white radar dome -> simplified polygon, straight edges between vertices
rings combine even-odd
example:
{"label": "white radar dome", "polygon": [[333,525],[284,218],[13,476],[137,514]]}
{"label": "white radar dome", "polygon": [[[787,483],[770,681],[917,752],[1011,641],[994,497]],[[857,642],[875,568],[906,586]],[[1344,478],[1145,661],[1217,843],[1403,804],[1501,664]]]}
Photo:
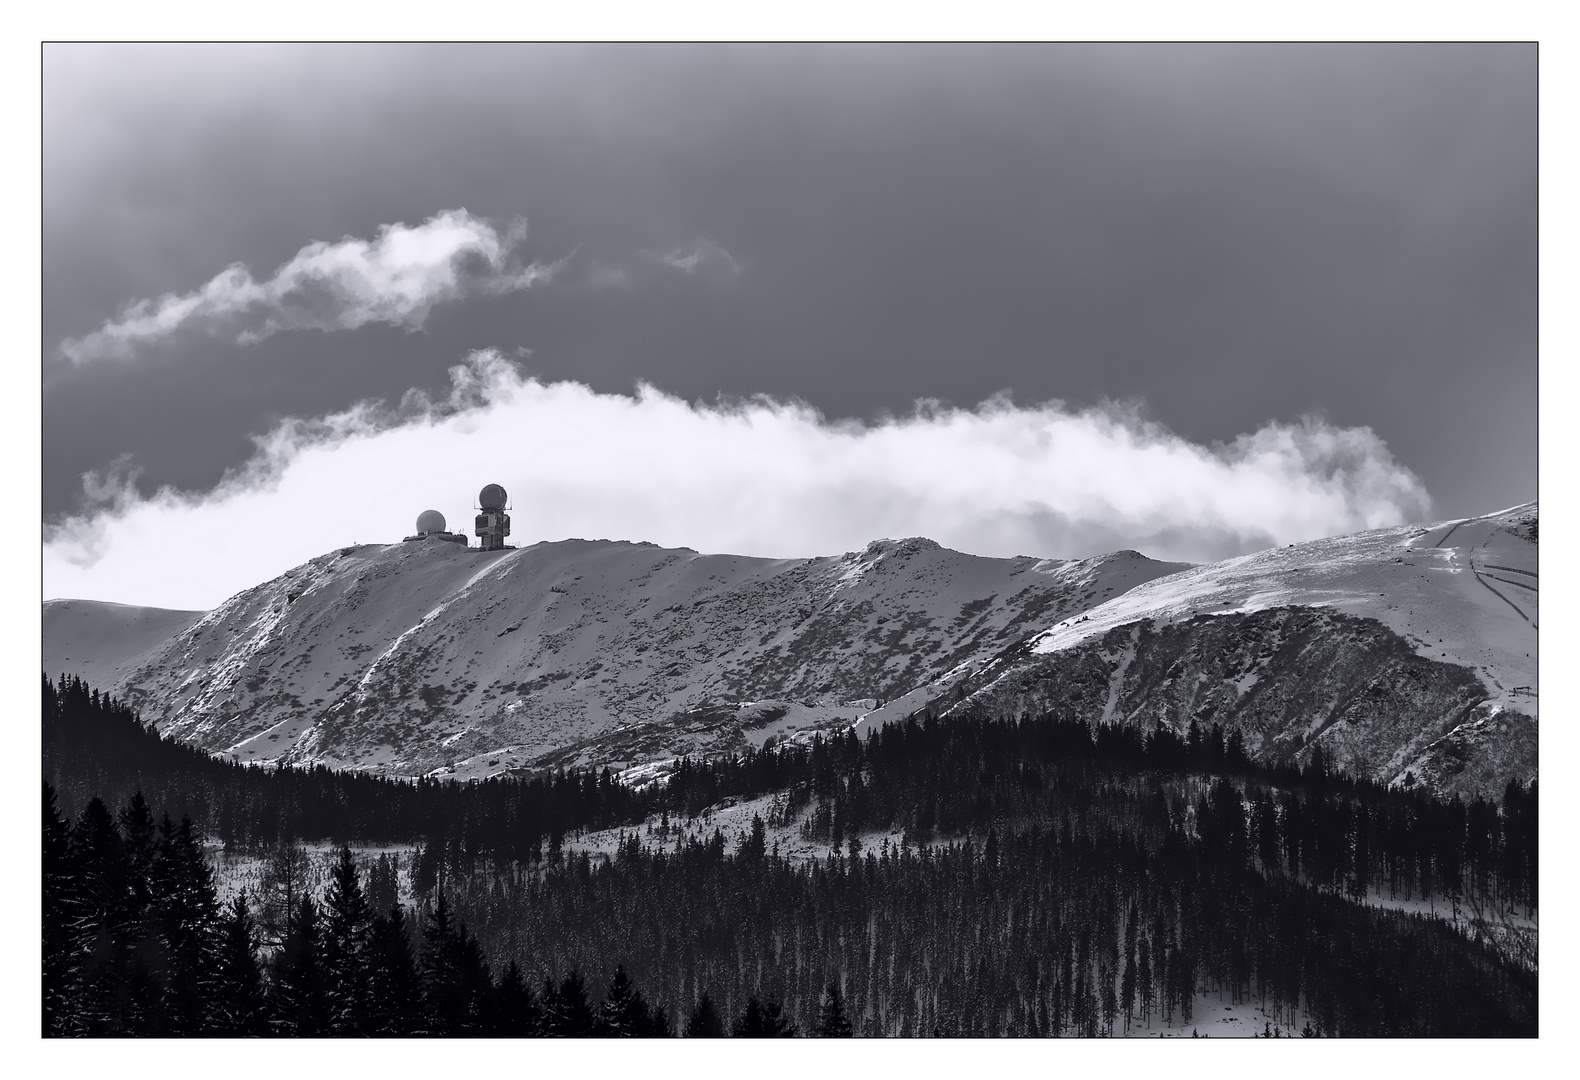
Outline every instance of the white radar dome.
{"label": "white radar dome", "polygon": [[446,522],[444,516],[436,510],[426,510],[419,515],[416,524],[416,531],[420,534],[446,531]]}

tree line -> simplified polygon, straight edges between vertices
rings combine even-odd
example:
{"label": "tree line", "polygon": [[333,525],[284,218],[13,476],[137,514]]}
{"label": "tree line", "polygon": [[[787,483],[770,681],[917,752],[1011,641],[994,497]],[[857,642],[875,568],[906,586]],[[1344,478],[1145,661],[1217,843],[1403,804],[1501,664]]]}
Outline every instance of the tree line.
{"label": "tree line", "polygon": [[[139,791],[116,816],[96,797],[74,823],[61,816],[48,781],[43,787],[43,1032],[44,1036],[519,1037],[789,1037],[800,1033],[775,1000],[749,997],[731,1023],[704,991],[678,1027],[669,1005],[647,999],[618,961],[599,998],[576,968],[556,980],[546,973],[536,990],[513,959],[494,972],[477,939],[451,910],[443,893],[415,921],[399,903],[380,913],[369,903],[350,847],[343,847],[322,896],[294,888],[291,873],[275,876],[283,920],[264,918],[243,892],[221,906],[200,836],[189,817],[156,816]],[[810,1035],[850,1035],[838,990],[831,987]]]}
{"label": "tree line", "polygon": [[[663,1002],[668,1031],[825,1030],[832,1001],[856,1034],[1112,1034],[1134,1027],[1185,1030],[1201,994],[1264,1009],[1289,1031],[1344,1035],[1535,1034],[1535,963],[1510,956],[1485,920],[1486,940],[1471,940],[1442,920],[1355,903],[1370,891],[1483,906],[1497,914],[1536,907],[1536,785],[1510,784],[1500,803],[1449,801],[1330,774],[1318,753],[1304,770],[1251,763],[1235,734],[1193,724],[1185,733],[1090,725],[1057,717],[910,719],[859,739],[850,732],[709,761],[681,760],[665,782],[633,790],[592,769],[470,783],[406,783],[321,770],[267,770],[215,761],[161,737],[122,706],[71,680],[45,683],[46,777],[68,777],[82,814],[67,828],[46,796],[46,851],[53,828],[71,859],[63,880],[97,881],[121,900],[46,926],[46,957],[72,956],[72,1031],[104,1031],[107,1002],[181,994],[208,955],[195,941],[248,940],[245,918],[257,923],[264,1032],[343,1033],[311,1004],[350,948],[337,914],[357,870],[348,849],[324,897],[262,898],[260,909],[182,916],[171,895],[205,896],[193,778],[211,822],[264,808],[277,816],[272,842],[250,832],[252,849],[289,854],[291,836],[365,842],[368,835],[421,844],[410,875],[418,905],[400,912],[389,861],[375,862],[367,884],[380,912],[367,917],[367,977],[384,1019],[354,1021],[357,1032],[498,1033],[501,1006],[531,1031],[560,1030],[566,972],[621,972]],[[696,831],[696,815],[724,799],[773,795],[750,831],[736,838]],[[124,793],[129,776],[175,798],[153,842],[140,793],[116,823],[89,784]],[[826,860],[792,863],[767,842],[767,827],[792,827],[829,846]],[[613,859],[590,857],[564,846],[577,829],[630,826]],[[142,1006],[114,1021],[147,1031],[161,1013]],[[48,949],[51,925],[76,927],[71,949]],[[518,993],[511,970],[542,973],[543,985]],[[865,848],[863,834],[897,831],[901,842]],[[135,871],[101,854],[123,842]],[[415,982],[397,958],[399,939],[411,952]],[[226,970],[247,971],[234,944]]]}
{"label": "tree line", "polygon": [[607,768],[456,783],[434,779],[394,780],[325,768],[269,769],[222,761],[144,726],[128,707],[65,675],[58,683],[43,679],[44,772],[71,811],[96,795],[116,804],[140,790],[233,849],[260,850],[297,839],[361,845],[422,842],[444,864],[429,874],[471,872],[483,858],[496,863],[535,862],[556,853],[569,833],[639,823],[654,814],[690,818],[726,798],[786,792],[785,816],[808,812],[806,837],[838,845],[865,831],[900,827],[915,844],[970,831],[984,821],[1017,816],[1046,798],[1043,775],[1053,764],[1079,761],[1124,775],[1236,777],[1249,814],[1243,839],[1233,816],[1197,820],[1229,822],[1222,843],[1324,886],[1357,894],[1386,887],[1391,895],[1479,899],[1503,907],[1537,907],[1537,784],[1508,783],[1502,802],[1443,800],[1424,790],[1401,790],[1328,772],[1319,745],[1306,769],[1258,764],[1248,759],[1239,733],[1192,723],[1182,736],[1161,725],[1150,732],[1045,715],[1008,721],[931,715],[886,725],[863,741],[850,731],[709,760],[681,759],[665,782],[637,790],[616,782]]}

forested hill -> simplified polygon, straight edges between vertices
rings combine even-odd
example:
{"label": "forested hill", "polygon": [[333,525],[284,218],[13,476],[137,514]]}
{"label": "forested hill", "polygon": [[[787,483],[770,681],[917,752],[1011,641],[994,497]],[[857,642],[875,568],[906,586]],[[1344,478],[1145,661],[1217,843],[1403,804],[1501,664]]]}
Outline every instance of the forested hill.
{"label": "forested hill", "polygon": [[617,782],[609,770],[559,770],[532,779],[498,778],[468,782],[394,780],[323,767],[267,769],[214,758],[152,729],[124,705],[69,677],[59,684],[43,679],[43,767],[65,813],[76,813],[94,796],[119,804],[137,792],[230,846],[245,849],[300,839],[365,844],[424,842],[478,859],[535,861],[572,831],[639,824],[658,814],[690,819],[722,800],[779,793],[787,821],[804,812],[807,834],[835,846],[869,831],[899,829],[920,843],[985,831],[986,824],[1034,812],[1050,799],[1048,771],[1081,761],[1085,769],[1172,778],[1234,777],[1242,786],[1249,831],[1270,861],[1281,850],[1334,886],[1422,879],[1469,890],[1470,879],[1530,907],[1536,904],[1536,785],[1509,784],[1501,801],[1440,799],[1424,791],[1387,789],[1330,771],[1320,755],[1303,769],[1251,762],[1239,733],[1192,725],[1184,739],[1160,725],[1146,736],[1133,726],[1099,726],[1052,716],[1011,721],[926,714],[858,737],[852,732],[710,760],[681,759],[663,781],[636,788]]}
{"label": "forested hill", "polygon": [[356,844],[406,843],[425,837],[443,837],[464,827],[471,835],[488,835],[491,850],[512,858],[567,830],[640,819],[651,801],[614,782],[608,770],[560,772],[533,779],[499,778],[464,784],[434,779],[399,781],[321,766],[268,768],[217,758],[145,725],[128,706],[67,675],[59,683],[43,680],[43,777],[54,786],[63,813],[76,814],[95,796],[117,806],[138,792],[176,817],[190,816],[202,831],[232,847],[250,850],[283,841],[330,840]]}
{"label": "forested hill", "polygon": [[[1522,957],[1501,933],[1536,906],[1536,791],[1511,784],[1501,805],[1388,790],[1329,773],[1319,758],[1300,771],[1257,766],[1222,728],[1141,732],[1044,717],[1012,721],[913,719],[858,740],[852,734],[680,766],[665,782],[630,791],[603,772],[470,784],[410,784],[326,771],[263,770],[203,761],[144,728],[123,708],[78,684],[45,685],[47,770],[83,797],[91,783],[165,785],[145,806],[175,814],[184,789],[202,792],[203,811],[239,844],[279,852],[290,829],[313,836],[408,833],[419,849],[409,877],[417,924],[434,928],[435,949],[475,948],[474,980],[526,1008],[520,977],[624,969],[643,990],[695,1020],[706,996],[725,1016],[745,1016],[754,1000],[780,1005],[787,1024],[814,1031],[831,985],[840,989],[857,1034],[1113,1034],[1127,1029],[1189,1032],[1205,995],[1250,1008],[1288,1030],[1357,1035],[1535,1034],[1535,953]],[[46,834],[67,859],[117,849],[115,816],[91,799],[70,826],[46,814]],[[694,814],[729,796],[773,794],[767,817],[737,839],[699,829]],[[305,960],[282,955],[276,965],[282,1034],[325,1030],[301,1019],[295,979]],[[627,826],[614,858],[592,859],[572,846],[570,827]],[[827,859],[796,863],[781,857],[767,838],[787,826],[828,844]],[[1441,919],[1388,909],[1412,897],[1479,914],[1456,927]],[[863,838],[898,828],[903,841],[874,847]],[[274,813],[272,843],[250,821]],[[131,800],[122,822],[153,820]],[[475,946],[448,928],[456,917],[470,927]],[[171,851],[191,848],[181,827]],[[77,971],[98,972],[83,953]]]}

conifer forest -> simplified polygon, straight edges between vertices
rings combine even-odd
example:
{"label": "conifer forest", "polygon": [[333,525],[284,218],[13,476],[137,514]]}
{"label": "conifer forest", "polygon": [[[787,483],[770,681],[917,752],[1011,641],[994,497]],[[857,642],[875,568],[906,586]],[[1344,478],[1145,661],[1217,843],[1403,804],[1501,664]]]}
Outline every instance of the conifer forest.
{"label": "conifer forest", "polygon": [[[1211,1034],[1205,1010],[1258,1009],[1259,1034],[1286,1036],[1534,1036],[1537,1032],[1537,785],[1508,784],[1500,799],[1465,801],[1353,780],[1315,758],[1303,769],[1252,762],[1236,732],[1194,724],[1183,734],[1028,715],[1012,720],[921,714],[861,737],[844,732],[676,766],[666,779],[633,786],[592,768],[467,782],[399,781],[333,770],[247,767],[211,757],[158,734],[123,703],[65,676],[43,680],[43,1033],[48,1036],[758,1036],[1030,1037]],[[712,809],[753,803],[749,827],[725,832]],[[780,850],[792,836],[812,857]]]}

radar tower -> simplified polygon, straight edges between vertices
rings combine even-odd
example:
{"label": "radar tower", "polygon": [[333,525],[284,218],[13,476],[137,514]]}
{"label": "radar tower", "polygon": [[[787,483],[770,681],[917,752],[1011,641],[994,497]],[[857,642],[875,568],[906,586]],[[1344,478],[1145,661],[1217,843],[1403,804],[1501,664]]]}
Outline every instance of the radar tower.
{"label": "radar tower", "polygon": [[502,549],[506,546],[504,541],[510,534],[510,517],[507,511],[508,494],[499,484],[489,484],[480,491],[478,498],[478,508],[482,511],[475,517],[475,532],[480,542],[481,549],[485,551]]}

